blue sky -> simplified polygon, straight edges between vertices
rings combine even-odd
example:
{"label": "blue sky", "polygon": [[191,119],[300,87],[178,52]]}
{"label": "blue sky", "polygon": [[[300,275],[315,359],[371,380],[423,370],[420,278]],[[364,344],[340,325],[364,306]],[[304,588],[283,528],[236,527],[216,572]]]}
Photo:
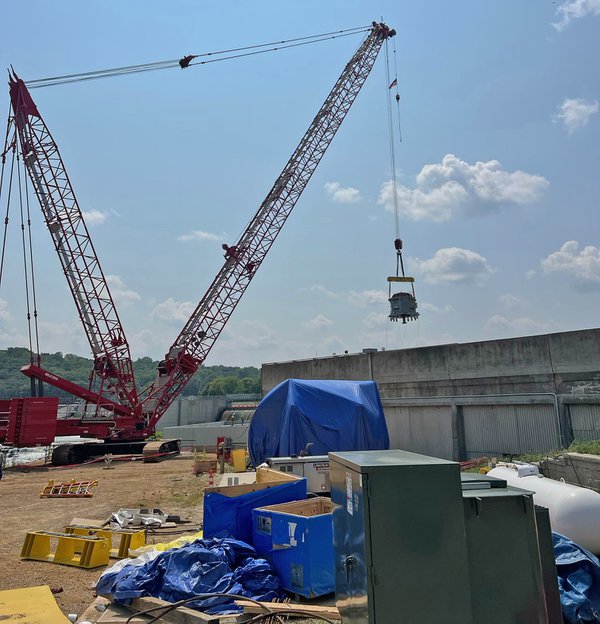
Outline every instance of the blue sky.
{"label": "blue sky", "polygon": [[[600,73],[600,0],[528,1],[521,0],[386,2],[211,2],[173,1],[37,2],[1,4],[0,66],[12,65],[25,80],[147,62],[365,25],[381,17],[395,29],[403,141],[396,145],[398,200],[406,263],[415,280],[421,320],[405,325],[388,322],[387,277],[395,271],[393,216],[386,111],[387,86],[383,53],[292,215],[206,362],[242,365],[383,347],[390,349],[596,327],[600,299]],[[222,264],[222,242],[232,244],[262,201],[360,40],[357,36],[183,71],[176,69],[31,91],[59,146],[119,310],[134,356],[162,357]],[[90,354],[38,207],[34,204],[33,228],[42,350]],[[0,289],[0,348],[27,344],[16,212],[10,226],[6,273]]]}

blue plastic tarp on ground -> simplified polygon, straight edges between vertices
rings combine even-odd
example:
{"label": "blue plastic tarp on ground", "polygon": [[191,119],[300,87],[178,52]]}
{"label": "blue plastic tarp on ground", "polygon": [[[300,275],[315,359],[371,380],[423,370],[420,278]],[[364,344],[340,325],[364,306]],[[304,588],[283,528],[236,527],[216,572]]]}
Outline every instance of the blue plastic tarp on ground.
{"label": "blue plastic tarp on ground", "polygon": [[204,506],[203,529],[205,537],[220,536],[218,537],[228,536],[252,544],[253,538],[252,510],[259,507],[306,499],[307,493],[307,480],[304,478],[293,481],[285,482],[269,488],[243,494],[233,497],[226,496],[218,492],[209,492],[204,495]]}
{"label": "blue plastic tarp on ground", "polygon": [[270,457],[284,457],[298,454],[310,443],[309,455],[323,455],[331,451],[376,450],[389,448],[389,437],[381,401],[376,384],[371,381],[342,381],[289,379],[275,387],[261,401],[252,419],[248,434],[248,446],[251,458],[256,467]]}
{"label": "blue plastic tarp on ground", "polygon": [[570,624],[587,624],[600,622],[600,561],[591,553],[559,533],[553,533],[554,552],[557,570],[561,604],[564,620]]}
{"label": "blue plastic tarp on ground", "polygon": [[[147,595],[173,602],[206,593],[231,593],[245,596],[257,600],[269,602],[285,595],[278,578],[274,575],[270,566],[264,559],[258,558],[255,551],[250,545],[237,540],[212,538],[195,541],[180,547],[159,553],[155,558],[141,565],[127,565],[113,573],[109,568],[99,579],[96,590],[99,595],[112,595],[114,599],[120,602]],[[242,609],[236,606],[230,598],[214,597],[189,602],[188,606],[212,614],[239,613]]]}

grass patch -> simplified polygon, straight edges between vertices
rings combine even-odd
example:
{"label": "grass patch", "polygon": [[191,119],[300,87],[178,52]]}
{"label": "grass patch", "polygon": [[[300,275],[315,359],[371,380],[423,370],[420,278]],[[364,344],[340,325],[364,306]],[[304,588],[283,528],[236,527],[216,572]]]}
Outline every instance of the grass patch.
{"label": "grass patch", "polygon": [[579,453],[600,455],[600,440],[595,440],[581,441],[575,440],[566,451],[571,452],[575,452]]}
{"label": "grass patch", "polygon": [[568,448],[551,450],[544,453],[527,453],[514,457],[515,460],[532,463],[538,462],[547,458],[553,458],[565,453],[571,452],[576,453],[600,455],[600,440],[588,440],[584,441],[580,440],[575,440]]}

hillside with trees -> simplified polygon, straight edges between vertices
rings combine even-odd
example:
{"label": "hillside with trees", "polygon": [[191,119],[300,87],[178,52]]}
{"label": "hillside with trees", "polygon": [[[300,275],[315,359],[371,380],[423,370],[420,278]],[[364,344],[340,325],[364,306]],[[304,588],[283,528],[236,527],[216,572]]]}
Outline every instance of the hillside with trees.
{"label": "hillside with trees", "polygon": [[[182,396],[209,396],[227,394],[235,394],[260,393],[260,369],[253,367],[218,366],[201,366],[182,392]],[[19,372],[21,367],[29,363],[29,350],[21,347],[11,347],[0,351],[0,399],[30,395],[30,379]],[[52,354],[42,353],[42,367],[81,386],[87,387],[93,360],[71,354],[63,354],[59,352]],[[143,389],[154,380],[158,362],[148,357],[142,357],[133,362],[135,376],[138,389]],[[49,396],[58,396],[62,399],[70,399],[71,395],[45,384],[45,394]]]}

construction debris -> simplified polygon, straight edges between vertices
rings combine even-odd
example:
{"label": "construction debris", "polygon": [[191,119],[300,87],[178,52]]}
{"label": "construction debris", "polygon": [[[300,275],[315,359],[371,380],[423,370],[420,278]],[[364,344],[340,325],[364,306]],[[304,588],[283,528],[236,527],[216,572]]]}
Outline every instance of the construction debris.
{"label": "construction debris", "polygon": [[256,603],[242,600],[236,600],[235,604],[244,608],[244,614],[259,614],[271,612],[279,614],[284,614],[288,612],[304,612],[307,617],[314,617],[323,616],[335,620],[341,620],[341,616],[337,607],[333,606],[310,605],[287,602],[282,603],[272,602],[265,603],[263,602]]}
{"label": "construction debris", "polygon": [[71,480],[70,482],[56,483],[51,479],[40,493],[40,498],[88,498],[93,497],[94,493],[93,489],[98,485],[98,480],[79,481]]}
{"label": "construction debris", "polygon": [[147,526],[156,528],[164,526],[168,521],[169,516],[159,509],[122,509],[117,512],[112,514],[110,521],[111,525],[115,525],[122,528],[129,527]]}
{"label": "construction debris", "polygon": [[[215,597],[213,593],[225,594],[229,593],[242,594],[251,599],[266,601],[284,597],[285,593],[267,561],[258,557],[252,546],[230,538],[219,539],[213,538],[199,540],[165,552],[156,551],[145,553],[137,559],[119,561],[101,575],[96,586],[97,593],[117,601],[147,595],[173,602],[188,598],[194,600],[187,606],[212,614],[225,614],[238,613],[242,610],[235,605],[232,598],[224,596]],[[210,598],[196,598],[203,594],[211,594]]]}

